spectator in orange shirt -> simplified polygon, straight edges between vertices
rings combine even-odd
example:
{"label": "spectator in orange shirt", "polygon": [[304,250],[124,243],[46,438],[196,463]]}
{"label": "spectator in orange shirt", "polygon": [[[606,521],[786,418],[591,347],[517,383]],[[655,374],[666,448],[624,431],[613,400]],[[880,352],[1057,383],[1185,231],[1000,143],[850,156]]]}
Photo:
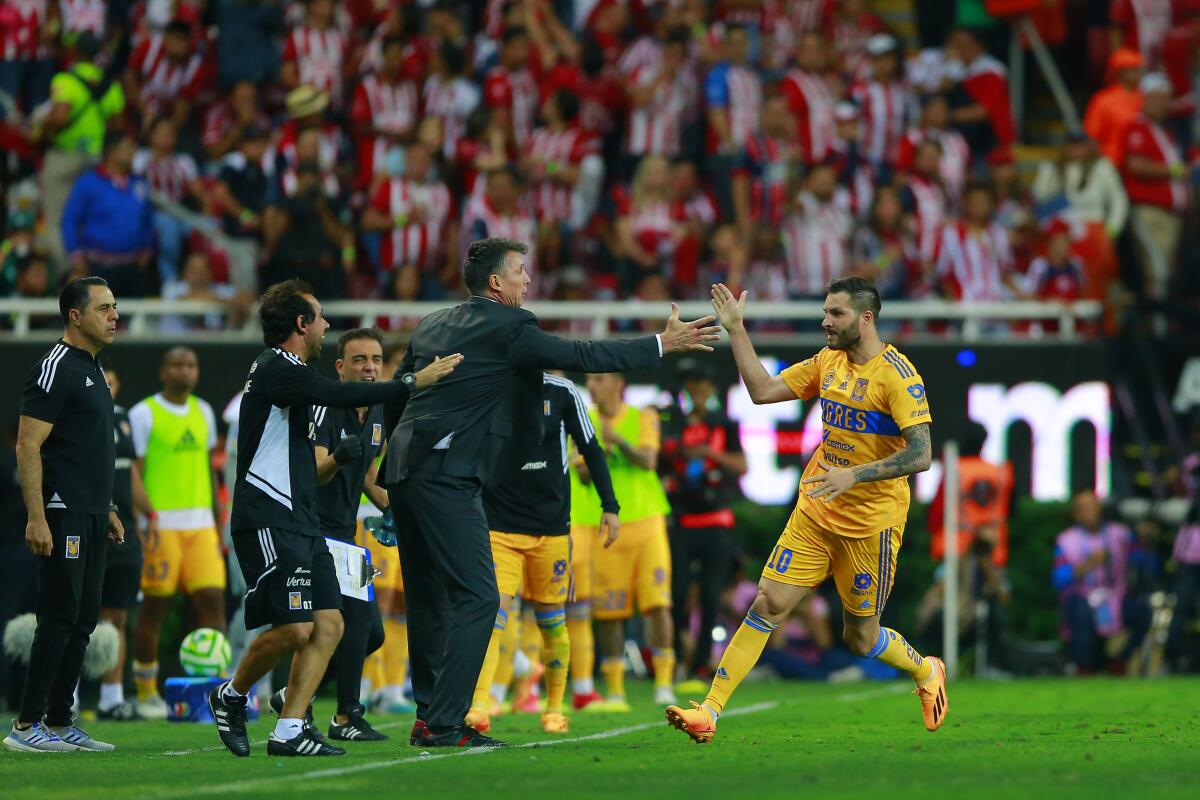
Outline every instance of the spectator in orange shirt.
{"label": "spectator in orange shirt", "polygon": [[1136,50],[1121,48],[1111,54],[1108,65],[1109,85],[1094,95],[1088,105],[1083,123],[1084,130],[1097,145],[1102,154],[1115,164],[1121,164],[1125,130],[1141,111],[1143,99],[1138,87],[1143,65],[1142,56]]}

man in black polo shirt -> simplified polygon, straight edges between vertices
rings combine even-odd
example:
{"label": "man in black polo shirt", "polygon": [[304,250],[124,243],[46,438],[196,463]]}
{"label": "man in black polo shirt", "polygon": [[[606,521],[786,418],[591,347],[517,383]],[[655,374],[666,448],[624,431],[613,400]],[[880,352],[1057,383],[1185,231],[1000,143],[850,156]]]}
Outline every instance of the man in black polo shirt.
{"label": "man in black polo shirt", "polygon": [[616,539],[620,530],[619,509],[603,449],[599,445],[584,403],[573,383],[559,374],[543,374],[543,436],[540,442],[512,463],[522,465],[499,482],[484,487],[483,494],[501,603],[466,723],[482,733],[490,729],[489,694],[500,656],[499,641],[508,621],[514,596],[523,585],[523,597],[532,602],[544,646],[547,690],[546,707],[540,722],[547,733],[568,733],[568,720],[562,713],[570,656],[565,607],[570,595],[570,487],[567,436],[571,438],[590,471],[601,501],[603,546],[608,548]]}
{"label": "man in black polo shirt", "polygon": [[670,533],[672,565],[672,599],[677,651],[684,658],[683,636],[690,628],[692,581],[699,586],[700,625],[687,667],[689,675],[707,680],[713,629],[721,592],[727,579],[732,546],[731,535],[736,521],[732,505],[740,495],[738,481],[748,468],[741,448],[739,426],[722,411],[711,370],[697,359],[687,358],[679,362],[676,373],[683,390],[678,403],[662,411],[662,440],[659,461],[663,484],[671,504],[674,522]]}
{"label": "man in black polo shirt", "polygon": [[112,502],[115,457],[113,403],[97,354],[114,339],[118,318],[115,299],[103,278],[87,277],[70,281],[59,296],[60,311],[65,327],[63,337],[28,373],[22,400],[16,450],[22,493],[28,516],[25,537],[31,553],[40,557],[37,626],[19,715],[3,744],[9,750],[24,752],[84,750],[111,751],[115,746],[94,740],[73,723],[71,708],[87,645],[98,618],[108,538],[120,543],[125,534]]}
{"label": "man in black polo shirt", "polygon": [[325,743],[306,721],[307,709],[343,631],[341,595],[331,555],[322,536],[317,509],[315,460],[310,432],[315,426],[311,411],[313,405],[354,408],[389,402],[403,404],[412,388],[422,389],[454,369],[462,358],[454,353],[398,380],[376,383],[335,381],[320,375],[307,364],[319,357],[321,341],[329,326],[310,285],[293,279],[270,287],[259,300],[265,349],[251,365],[239,412],[237,477],[234,490],[231,525],[234,546],[248,590],[244,602],[247,629],[270,625],[245,651],[231,680],[215,688],[208,698],[222,743],[236,756],[250,755],[246,724],[247,691],[282,660],[294,652],[282,714],[268,740],[268,754],[282,756],[343,755],[345,751]]}
{"label": "man in black polo shirt", "polygon": [[[384,446],[382,405],[353,408],[313,407],[313,439],[316,463],[317,505],[321,531],[328,536],[354,545],[360,499],[364,490],[377,508],[388,508],[387,492],[376,485],[377,459]],[[329,738],[344,741],[380,741],[388,739],[364,719],[365,708],[359,700],[365,658],[381,646],[384,639],[383,623],[377,603],[342,597],[344,632],[332,659],[337,685],[337,710],[328,730]],[[374,328],[357,328],[342,335],[338,342],[338,358],[335,365],[340,381],[376,382],[383,367],[382,335]],[[282,689],[271,698],[271,705],[279,713],[286,698],[286,689]]]}

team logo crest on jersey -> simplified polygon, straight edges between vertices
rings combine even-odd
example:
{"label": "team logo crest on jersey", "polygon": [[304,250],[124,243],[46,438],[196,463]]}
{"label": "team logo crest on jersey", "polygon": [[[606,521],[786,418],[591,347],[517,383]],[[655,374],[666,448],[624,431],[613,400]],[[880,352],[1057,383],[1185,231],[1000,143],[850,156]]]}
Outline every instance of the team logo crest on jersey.
{"label": "team logo crest on jersey", "polygon": [[131,429],[129,423],[126,421],[121,421],[120,426],[122,433],[126,436],[131,436]]}
{"label": "team logo crest on jersey", "polygon": [[66,536],[66,545],[65,558],[70,559],[78,559],[80,555],[81,536]]}
{"label": "team logo crest on jersey", "polygon": [[851,394],[851,401],[861,401],[865,398],[865,394],[868,386],[869,380],[865,378],[859,378],[856,382],[855,386]]}
{"label": "team logo crest on jersey", "polygon": [[859,610],[865,610],[871,607],[871,600],[864,600],[859,606]]}
{"label": "team logo crest on jersey", "polygon": [[288,597],[288,604],[289,610],[301,610],[302,606],[302,597],[301,592],[289,592]]}
{"label": "team logo crest on jersey", "polygon": [[549,400],[544,400],[543,406],[544,408],[544,415],[548,417],[551,413],[550,403]]}
{"label": "team logo crest on jersey", "polygon": [[920,404],[925,402],[925,390],[923,384],[914,384],[906,388],[908,392],[917,403]]}
{"label": "team logo crest on jersey", "polygon": [[382,440],[382,427],[381,423],[373,423],[372,427],[371,442],[371,446],[377,446],[381,444]]}
{"label": "team logo crest on jersey", "polygon": [[822,391],[827,390],[832,384],[836,378],[836,374],[835,370],[830,370],[823,378],[821,386]]}

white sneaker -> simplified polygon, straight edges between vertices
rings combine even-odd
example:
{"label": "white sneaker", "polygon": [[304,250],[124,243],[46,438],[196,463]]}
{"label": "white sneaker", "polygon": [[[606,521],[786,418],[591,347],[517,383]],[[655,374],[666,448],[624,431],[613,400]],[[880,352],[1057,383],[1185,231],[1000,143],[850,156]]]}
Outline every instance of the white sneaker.
{"label": "white sneaker", "polygon": [[136,705],[138,718],[145,720],[166,720],[168,716],[168,707],[164,700],[158,695],[154,696],[144,701],[139,700]]}
{"label": "white sneaker", "polygon": [[672,686],[659,686],[655,688],[654,700],[656,705],[663,706],[674,705],[678,703]]}
{"label": "white sneaker", "polygon": [[73,724],[64,728],[53,728],[49,729],[63,742],[83,751],[108,752],[116,749],[115,745],[95,740],[82,729]]}
{"label": "white sneaker", "polygon": [[41,722],[37,722],[27,729],[23,730],[17,730],[15,721],[11,730],[2,743],[6,749],[16,752],[63,752],[74,751],[80,749],[75,745],[64,742],[51,730]]}

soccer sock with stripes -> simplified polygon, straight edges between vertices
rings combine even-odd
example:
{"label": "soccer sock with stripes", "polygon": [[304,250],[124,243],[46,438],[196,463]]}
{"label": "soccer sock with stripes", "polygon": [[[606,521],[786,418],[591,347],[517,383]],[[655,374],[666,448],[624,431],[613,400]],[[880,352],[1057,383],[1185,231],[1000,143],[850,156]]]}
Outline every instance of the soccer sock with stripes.
{"label": "soccer sock with stripes", "polygon": [[655,648],[651,650],[654,673],[654,687],[672,687],[676,661],[676,656],[673,648],[665,648],[659,649]]}
{"label": "soccer sock with stripes", "polygon": [[98,709],[102,711],[107,711],[123,703],[124,701],[124,688],[121,682],[114,683],[102,683],[100,686],[100,695],[98,705]]}
{"label": "soccer sock with stripes", "polygon": [[471,706],[487,709],[490,705],[490,691],[500,658],[501,640],[508,623],[508,613],[503,609],[498,609],[485,657],[477,682]]}
{"label": "soccer sock with stripes", "polygon": [[625,685],[624,687],[625,667],[624,658],[620,656],[602,658],[600,668],[601,673],[604,678],[608,698],[625,699]]}
{"label": "soccer sock with stripes", "polygon": [[565,610],[560,609],[555,611],[536,612],[537,625],[541,633],[545,665],[546,697],[546,712],[562,714],[563,698],[565,694],[571,649],[565,615]]}
{"label": "soccer sock with stripes", "polygon": [[386,685],[396,687],[402,690],[407,679],[409,662],[408,643],[408,627],[405,615],[394,615],[384,619],[385,638],[383,647]]}
{"label": "soccer sock with stripes", "polygon": [[510,617],[499,643],[499,658],[493,679],[493,696],[498,702],[502,703],[512,680],[515,654],[519,648],[521,623],[520,614]]}
{"label": "soccer sock with stripes", "polygon": [[522,623],[521,638],[521,648],[533,663],[540,663],[542,659],[542,637],[539,631],[534,610],[531,604],[525,606]]}
{"label": "soccer sock with stripes", "polygon": [[158,665],[157,661],[147,663],[134,660],[132,664],[132,670],[137,693],[138,702],[145,702],[158,695],[157,685]]}
{"label": "soccer sock with stripes", "polygon": [[571,652],[570,659],[570,672],[573,683],[573,693],[579,695],[591,694],[594,690],[595,644],[590,609],[590,600],[569,604],[567,614],[567,626]]}
{"label": "soccer sock with stripes", "polygon": [[898,633],[891,629],[881,627],[878,639],[874,647],[867,655],[871,658],[875,658],[907,674],[919,683],[929,679],[933,671],[933,665],[925,659]]}
{"label": "soccer sock with stripes", "polygon": [[757,662],[770,636],[778,626],[752,611],[747,612],[745,619],[725,650],[704,703],[715,718],[721,713],[733,692]]}

